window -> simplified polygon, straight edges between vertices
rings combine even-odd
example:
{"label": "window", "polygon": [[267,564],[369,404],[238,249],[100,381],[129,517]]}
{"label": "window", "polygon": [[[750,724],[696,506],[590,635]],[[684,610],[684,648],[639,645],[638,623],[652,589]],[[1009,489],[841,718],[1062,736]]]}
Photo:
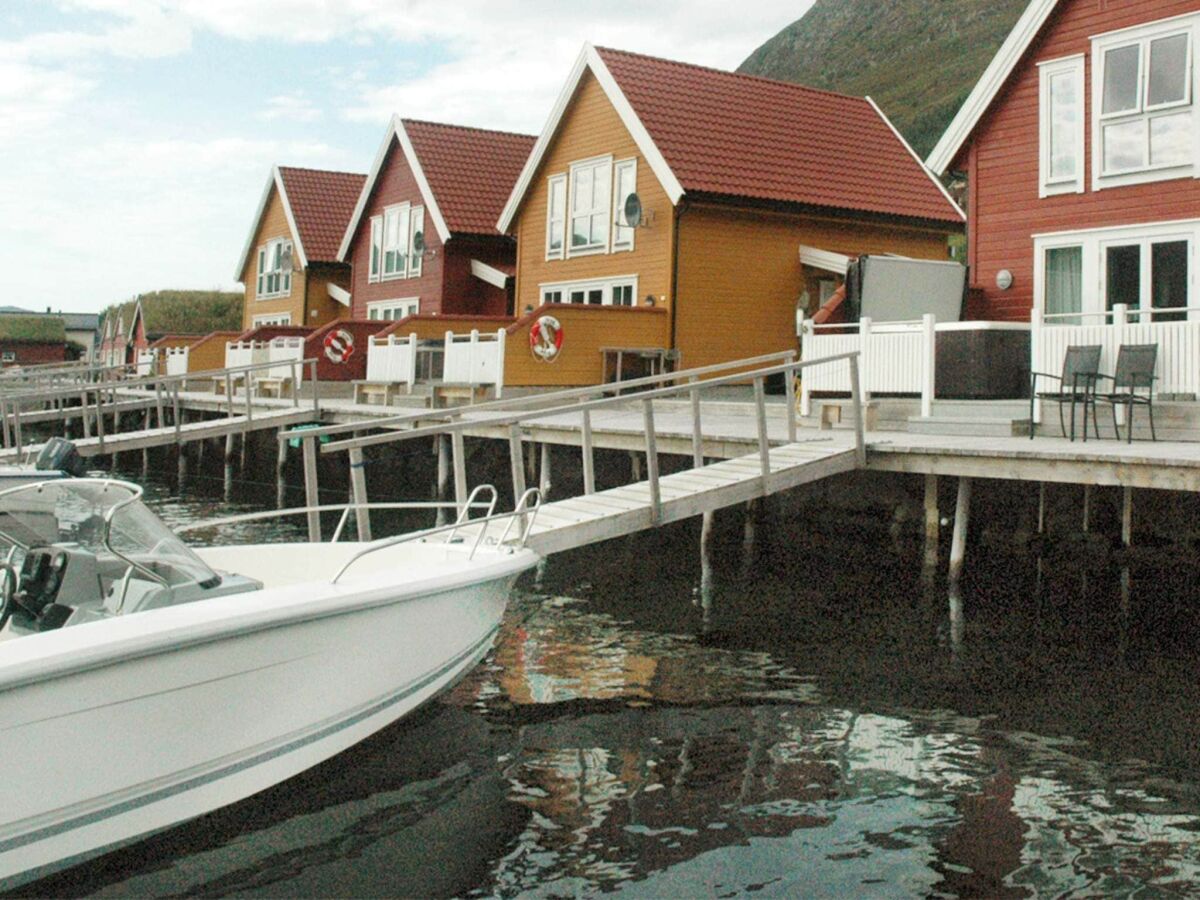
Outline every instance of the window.
{"label": "window", "polygon": [[272,297],[285,296],[291,293],[291,271],[292,241],[280,238],[269,241],[259,248],[256,293],[258,300]]}
{"label": "window", "polygon": [[0,362],[7,363],[16,362],[16,356],[15,351],[5,350],[0,355]]}
{"label": "window", "polygon": [[1094,179],[1097,188],[1184,175],[1183,168],[1196,169],[1196,115],[1193,86],[1193,27],[1200,17],[1184,22],[1178,17],[1167,22],[1130,29],[1093,39],[1094,90]]}
{"label": "window", "polygon": [[637,294],[637,279],[634,275],[614,279],[581,281],[541,286],[540,292],[543,303],[566,303],[584,305],[611,305],[631,307],[636,306]]}
{"label": "window", "polygon": [[548,178],[546,259],[563,259],[566,221],[565,215],[567,179],[567,175],[555,175]]}
{"label": "window", "polygon": [[418,234],[424,242],[424,210],[422,206],[413,207],[406,203],[384,209],[382,216],[374,216],[371,221],[371,256],[368,280],[373,281],[418,277],[422,271],[422,255],[415,252]]}
{"label": "window", "polygon": [[371,234],[370,257],[368,282],[378,282],[380,278],[382,259],[382,237],[383,233],[382,218],[377,216],[370,219]]}
{"label": "window", "polygon": [[625,216],[625,205],[629,196],[636,193],[636,158],[616,163],[614,169],[614,186],[613,195],[615,202],[612,242],[612,250],[632,250],[634,243],[634,228],[629,226]]}
{"label": "window", "polygon": [[274,325],[291,325],[291,317],[290,313],[284,313],[282,314],[270,314],[255,316],[251,319],[254,327]]}
{"label": "window", "polygon": [[1035,286],[1035,306],[1042,310],[1049,324],[1099,324],[1109,319],[1113,309],[1120,304],[1128,309],[1132,321],[1157,322],[1191,319],[1200,321],[1200,310],[1192,310],[1191,289],[1196,276],[1193,258],[1200,243],[1200,219],[1185,221],[1088,230],[1082,232],[1035,236],[1036,258],[1041,271]]}
{"label": "window", "polygon": [[1083,107],[1084,85],[1084,56],[1080,56],[1044,63],[1039,66],[1040,80],[1040,197],[1068,192],[1082,192],[1084,188],[1084,120]]}
{"label": "window", "polygon": [[367,319],[372,320],[383,320],[394,321],[419,313],[419,298],[408,298],[367,303]]}
{"label": "window", "polygon": [[1045,259],[1045,313],[1052,324],[1077,324],[1079,319],[1066,314],[1082,312],[1083,251],[1081,246],[1047,248]]}
{"label": "window", "polygon": [[608,252],[612,166],[611,157],[572,164],[570,175],[570,241],[568,255]]}

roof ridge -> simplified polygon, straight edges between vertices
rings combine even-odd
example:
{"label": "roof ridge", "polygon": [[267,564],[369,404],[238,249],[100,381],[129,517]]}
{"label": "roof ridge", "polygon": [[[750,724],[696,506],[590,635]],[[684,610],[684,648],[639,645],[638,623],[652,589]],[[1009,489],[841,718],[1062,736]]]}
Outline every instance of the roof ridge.
{"label": "roof ridge", "polygon": [[709,72],[742,80],[746,80],[784,87],[800,91],[865,102],[865,96],[844,93],[815,87],[808,85],[714,67],[632,51],[600,46],[594,48],[599,51],[644,59],[690,69]]}
{"label": "roof ridge", "polygon": [[429,120],[406,118],[402,117],[401,122],[407,124],[425,125],[442,128],[446,128],[483,134],[502,135],[536,140],[538,136],[523,133],[498,129],[491,129],[452,123],[436,122]]}
{"label": "roof ridge", "polygon": [[283,165],[277,167],[282,171],[287,170],[301,172],[309,172],[322,174],[343,175],[362,178],[366,177],[366,173],[350,172],[342,170],[320,169],[310,167]]}

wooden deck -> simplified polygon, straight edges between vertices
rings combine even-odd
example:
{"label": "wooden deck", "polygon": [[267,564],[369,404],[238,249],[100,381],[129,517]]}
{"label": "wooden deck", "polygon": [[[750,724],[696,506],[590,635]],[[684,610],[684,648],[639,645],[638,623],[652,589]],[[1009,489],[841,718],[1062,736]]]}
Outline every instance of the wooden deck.
{"label": "wooden deck", "polygon": [[[580,547],[710,512],[856,469],[855,447],[835,447],[828,444],[795,443],[773,448],[770,454],[770,473],[764,477],[758,453],[662,477],[658,482],[661,498],[656,510],[648,481],[547,503],[539,508],[530,533],[529,546],[544,554]],[[462,531],[469,542],[478,526],[465,526]]]}

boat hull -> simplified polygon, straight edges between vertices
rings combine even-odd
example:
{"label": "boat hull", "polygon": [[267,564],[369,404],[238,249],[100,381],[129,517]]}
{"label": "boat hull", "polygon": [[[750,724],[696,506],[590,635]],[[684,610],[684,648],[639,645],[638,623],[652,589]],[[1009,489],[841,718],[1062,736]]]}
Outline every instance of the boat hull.
{"label": "boat hull", "polygon": [[[39,656],[40,665],[25,663],[35,677],[0,679],[0,757],[14,763],[0,786],[0,884],[11,886],[249,796],[325,760],[392,723],[452,685],[487,653],[495,638],[514,578],[533,561],[522,556],[486,567],[477,580],[440,589],[417,585],[401,590],[370,586],[344,589],[334,599],[303,600],[303,584],[287,588],[294,600],[264,591],[242,598],[225,598],[27,638],[18,642],[67,639],[75,662],[65,667]],[[106,645],[88,655],[76,646],[86,637]],[[96,628],[98,639],[81,633]]]}

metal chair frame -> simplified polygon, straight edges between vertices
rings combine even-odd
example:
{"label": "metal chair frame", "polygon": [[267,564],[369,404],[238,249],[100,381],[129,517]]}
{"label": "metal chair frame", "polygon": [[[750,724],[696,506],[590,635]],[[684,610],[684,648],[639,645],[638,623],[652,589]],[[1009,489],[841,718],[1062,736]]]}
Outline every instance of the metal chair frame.
{"label": "metal chair frame", "polygon": [[[1061,375],[1031,371],[1030,398],[1030,439],[1034,438],[1034,405],[1037,400],[1058,402],[1060,425],[1063,435],[1073,441],[1075,437],[1075,408],[1080,402],[1083,406],[1083,441],[1087,441],[1087,418],[1089,406],[1092,411],[1093,430],[1097,439],[1099,435],[1094,399],[1094,391],[1102,349],[1101,345],[1073,345],[1066,348]],[[1040,377],[1059,381],[1060,391],[1037,391],[1037,382]],[[1063,405],[1070,403],[1071,423],[1069,435],[1063,416]]]}
{"label": "metal chair frame", "polygon": [[[1118,406],[1124,406],[1126,411],[1127,443],[1132,443],[1133,423],[1133,408],[1138,405],[1146,405],[1148,412],[1152,440],[1157,441],[1153,413],[1153,385],[1157,377],[1154,373],[1157,360],[1158,344],[1122,344],[1119,348],[1114,375],[1098,373],[1096,379],[1112,382],[1113,387],[1110,392],[1093,391],[1093,402],[1102,402],[1110,405],[1116,437],[1120,440],[1120,432],[1116,412]],[[1145,393],[1138,393],[1144,389]]]}

